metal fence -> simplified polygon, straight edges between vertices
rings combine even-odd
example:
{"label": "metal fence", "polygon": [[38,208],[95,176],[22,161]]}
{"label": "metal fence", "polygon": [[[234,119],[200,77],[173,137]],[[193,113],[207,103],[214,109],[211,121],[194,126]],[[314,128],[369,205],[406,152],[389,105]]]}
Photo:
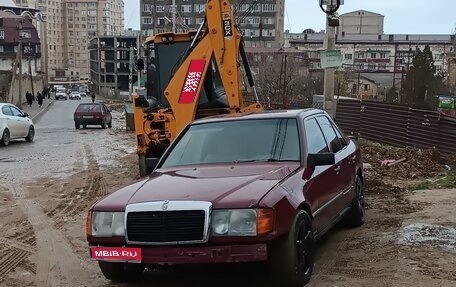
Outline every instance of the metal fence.
{"label": "metal fence", "polygon": [[336,121],[345,133],[374,141],[399,147],[436,148],[443,157],[456,154],[456,118],[436,112],[413,109],[407,106],[371,101],[360,101],[355,99],[353,100],[339,100],[336,111]]}

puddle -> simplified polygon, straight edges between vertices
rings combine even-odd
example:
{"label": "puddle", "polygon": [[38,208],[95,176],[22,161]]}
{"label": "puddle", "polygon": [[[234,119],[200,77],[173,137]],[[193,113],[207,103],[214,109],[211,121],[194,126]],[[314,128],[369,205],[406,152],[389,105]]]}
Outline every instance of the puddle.
{"label": "puddle", "polygon": [[456,228],[452,228],[440,225],[427,224],[419,223],[411,224],[403,228],[400,232],[399,239],[399,243],[410,245],[419,244],[426,244],[440,247],[451,252],[456,252]]}

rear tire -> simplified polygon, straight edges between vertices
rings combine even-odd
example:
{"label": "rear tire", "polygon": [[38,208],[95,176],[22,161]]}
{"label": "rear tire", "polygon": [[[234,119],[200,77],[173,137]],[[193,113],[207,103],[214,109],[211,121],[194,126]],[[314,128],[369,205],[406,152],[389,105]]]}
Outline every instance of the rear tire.
{"label": "rear tire", "polygon": [[4,146],[8,146],[10,142],[10,133],[8,129],[5,129],[0,140],[0,144]]}
{"label": "rear tire", "polygon": [[99,266],[104,276],[108,279],[112,281],[117,283],[126,282],[130,282],[136,280],[140,278],[145,267],[141,264],[131,263],[127,263],[107,262],[99,261]]}
{"label": "rear tire", "polygon": [[344,222],[347,227],[352,228],[362,226],[365,222],[365,201],[363,189],[363,184],[361,179],[359,175],[356,175],[355,181],[354,186],[355,184],[355,196],[350,210],[346,216]]}
{"label": "rear tire", "polygon": [[108,124],[108,128],[112,128],[112,119]]}
{"label": "rear tire", "polygon": [[310,281],[312,275],[314,263],[314,238],[312,228],[312,222],[310,217],[304,210],[300,210],[296,216],[289,234],[283,239],[271,246],[268,262],[271,273],[278,282],[278,286],[291,286],[295,287],[304,285]]}
{"label": "rear tire", "polygon": [[25,139],[28,142],[33,142],[35,134],[35,131],[33,126],[30,126],[29,129],[28,133]]}

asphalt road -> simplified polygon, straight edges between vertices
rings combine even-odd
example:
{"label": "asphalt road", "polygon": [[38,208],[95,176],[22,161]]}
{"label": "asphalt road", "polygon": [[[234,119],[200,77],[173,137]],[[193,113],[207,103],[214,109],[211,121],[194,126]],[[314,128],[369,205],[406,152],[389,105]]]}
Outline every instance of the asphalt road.
{"label": "asphalt road", "polygon": [[[19,180],[28,179],[41,176],[45,174],[64,175],[69,172],[74,162],[78,160],[78,155],[83,147],[83,144],[88,144],[100,155],[102,160],[104,153],[109,153],[109,147],[112,142],[112,137],[109,137],[109,129],[103,130],[98,126],[90,126],[86,129],[76,130],[74,126],[73,113],[80,102],[90,102],[90,98],[84,98],[80,100],[55,101],[48,111],[42,114],[39,119],[35,122],[36,128],[36,135],[33,143],[28,143],[24,141],[18,141],[12,142],[9,146],[0,148],[0,177],[7,178],[10,180]],[[120,129],[123,123],[118,119],[113,119],[113,129]]]}

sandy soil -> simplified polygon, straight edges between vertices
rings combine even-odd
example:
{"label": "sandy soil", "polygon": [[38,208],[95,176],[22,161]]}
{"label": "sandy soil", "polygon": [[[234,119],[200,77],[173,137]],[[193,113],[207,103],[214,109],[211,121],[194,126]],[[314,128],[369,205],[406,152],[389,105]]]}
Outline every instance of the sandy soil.
{"label": "sandy soil", "polygon": [[[32,181],[16,182],[0,186],[0,286],[127,286],[113,284],[104,279],[96,263],[90,261],[85,236],[85,218],[88,207],[98,199],[119,188],[138,179],[137,156],[121,147],[131,143],[131,134],[114,130],[109,134],[118,140],[108,157],[88,144],[84,144],[76,161],[64,177],[44,173]],[[385,184],[377,178],[367,178],[364,186],[368,205],[366,225],[356,229],[335,228],[317,244],[317,258],[313,277],[309,286],[456,286],[456,217],[453,213],[456,202],[456,190],[438,190],[409,192],[399,187]],[[148,271],[142,279],[131,286],[202,286],[270,286],[264,278],[262,264],[234,266],[196,266],[188,268],[176,268],[162,272]]]}

